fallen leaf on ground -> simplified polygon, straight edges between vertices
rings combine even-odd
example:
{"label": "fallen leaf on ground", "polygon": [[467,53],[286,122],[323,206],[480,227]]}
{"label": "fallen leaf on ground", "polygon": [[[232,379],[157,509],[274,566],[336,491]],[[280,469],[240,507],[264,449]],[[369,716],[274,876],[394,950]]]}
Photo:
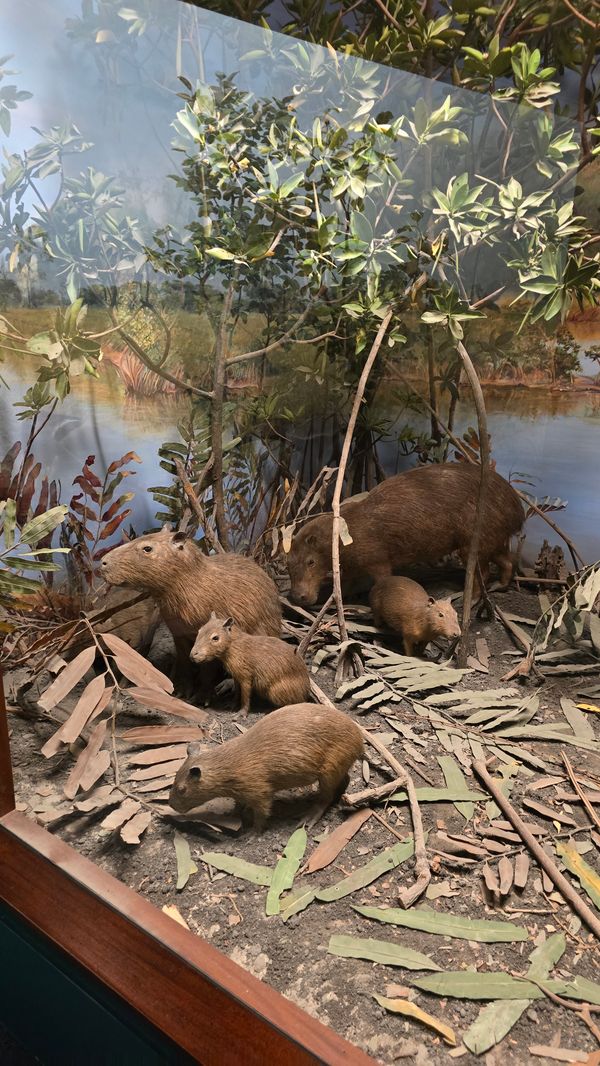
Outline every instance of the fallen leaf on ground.
{"label": "fallen leaf on ground", "polygon": [[135,800],[128,798],[127,797],[118,809],[107,816],[103,820],[100,824],[100,828],[111,831],[118,828],[135,815],[141,808],[141,804]]}
{"label": "fallen leaf on ground", "polygon": [[281,898],[282,893],[291,889],[296,874],[299,868],[306,849],[307,841],[307,833],[303,827],[295,831],[289,839],[281,857],[274,870],[267,895],[265,912],[268,917],[279,913],[281,908]]}
{"label": "fallen leaf on ground", "polygon": [[529,856],[525,851],[515,857],[514,885],[517,890],[522,890],[526,887],[530,864]]}
{"label": "fallen leaf on ground", "polygon": [[508,921],[476,920],[436,911],[422,906],[406,910],[395,908],[380,908],[353,906],[354,911],[364,916],[387,923],[436,934],[486,943],[523,941],[528,939],[529,934],[527,929]]}
{"label": "fallen leaf on ground", "polygon": [[333,861],[361,827],[371,816],[373,812],[369,808],[356,811],[332,832],[326,835],[309,857],[301,872],[305,874],[310,874],[325,868]]}
{"label": "fallen leaf on ground", "polygon": [[191,857],[189,843],[182,834],[175,832],[174,837],[174,843],[176,855],[178,877],[176,885],[176,890],[181,891],[186,885],[191,875],[198,872],[198,867]]}
{"label": "fallen leaf on ground", "polygon": [[[490,1003],[481,1009],[475,1021],[463,1036],[463,1043],[475,1054],[480,1055],[502,1040],[513,1027],[530,1004],[529,998],[515,1001],[501,1001]],[[552,969],[561,958],[566,947],[564,934],[556,933],[533,951],[529,958],[529,965],[526,976],[535,980],[546,980]]]}
{"label": "fallen leaf on ground", "polygon": [[328,949],[328,953],[344,958],[357,958],[387,965],[396,966],[412,970],[440,970],[440,968],[430,957],[403,945],[382,940],[341,935],[335,935],[330,938]]}
{"label": "fallen leaf on ground", "polygon": [[528,1049],[531,1055],[549,1058],[557,1062],[574,1063],[581,1062],[587,1056],[586,1052],[547,1045],[531,1045]]}
{"label": "fallen leaf on ground", "polygon": [[456,1037],[452,1028],[426,1012],[412,1002],[402,999],[389,999],[374,993],[374,997],[381,1006],[390,1011],[419,1021],[431,1028],[441,1035],[446,1042],[452,1046],[456,1046]]}
{"label": "fallen leaf on ground", "polygon": [[83,650],[65,667],[37,701],[39,706],[45,711],[49,711],[64,699],[67,695],[84,676],[91,667],[96,657],[96,647],[92,646]]}
{"label": "fallen leaf on ground", "polygon": [[458,894],[459,889],[452,890],[449,880],[438,884],[430,884],[426,891],[426,898],[432,900],[442,897],[446,898],[454,896]]}
{"label": "fallen leaf on ground", "polygon": [[64,795],[70,799],[74,798],[81,784],[81,780],[92,761],[99,752],[104,741],[107,727],[106,720],[97,724],[93,729],[87,744],[80,754],[68,778],[64,788]]}
{"label": "fallen leaf on ground", "polygon": [[161,745],[173,743],[187,743],[196,741],[201,742],[205,736],[202,730],[193,726],[144,726],[130,729],[120,735],[120,739],[136,745]]}
{"label": "fallen leaf on ground", "polygon": [[202,861],[218,870],[231,874],[258,885],[270,886],[274,868],[254,864],[243,859],[223,853],[211,852],[204,852],[201,856]]}
{"label": "fallen leaf on ground", "polygon": [[120,829],[120,837],[126,844],[133,845],[140,843],[140,838],[143,833],[148,827],[151,821],[152,815],[152,811],[140,811]]}
{"label": "fallen leaf on ground", "polygon": [[306,889],[292,894],[284,900],[280,911],[281,917],[284,922],[294,915],[303,911],[313,902],[316,897],[316,893],[314,889]]}
{"label": "fallen leaf on ground", "polygon": [[556,847],[557,853],[561,858],[568,870],[578,879],[581,886],[598,909],[600,909],[600,877],[592,867],[588,865],[573,845],[557,842]]}
{"label": "fallen leaf on ground", "polygon": [[169,905],[165,905],[161,908],[164,913],[186,929],[190,928],[178,909],[173,903]]}
{"label": "fallen leaf on ground", "polygon": [[363,866],[357,869],[347,877],[328,888],[317,890],[316,897],[323,902],[330,902],[344,897],[360,888],[366,887],[384,873],[388,872],[413,855],[414,849],[412,838],[407,838],[407,840],[399,843],[376,856]]}

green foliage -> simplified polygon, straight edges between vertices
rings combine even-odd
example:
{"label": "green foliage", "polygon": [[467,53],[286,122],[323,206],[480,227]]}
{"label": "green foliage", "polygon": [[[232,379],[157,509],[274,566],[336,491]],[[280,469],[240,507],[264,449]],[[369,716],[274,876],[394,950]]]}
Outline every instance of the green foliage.
{"label": "green foliage", "polygon": [[62,522],[68,509],[63,506],[57,506],[30,519],[23,524],[18,523],[17,502],[11,498],[0,501],[0,607],[14,609],[18,605],[19,597],[38,592],[42,586],[40,579],[24,575],[31,572],[46,573],[59,570],[60,566],[50,558],[53,554],[68,552],[67,548],[40,547],[42,541],[47,544],[53,533]]}

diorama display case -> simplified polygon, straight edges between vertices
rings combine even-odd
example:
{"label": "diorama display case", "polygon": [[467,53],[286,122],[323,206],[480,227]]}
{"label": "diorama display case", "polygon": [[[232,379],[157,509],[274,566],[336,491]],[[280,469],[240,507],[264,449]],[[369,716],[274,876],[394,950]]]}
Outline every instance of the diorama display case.
{"label": "diorama display case", "polygon": [[[359,1065],[374,1061],[268,986],[259,981],[206,942],[183,927],[15,808],[7,710],[0,686],[0,939],[3,943],[0,1018],[47,1061],[108,1063],[102,1052],[104,1040],[120,1039],[111,1061],[132,1064],[199,1062],[209,1064],[282,1064],[294,1066],[317,1062]],[[49,951],[55,977],[68,975],[73,998],[60,1002],[59,1014],[52,1013],[53,988],[41,986],[36,1000],[37,971],[46,973]],[[75,998],[85,992],[87,1004],[86,1055],[77,1039],[83,1022]],[[70,1039],[56,1060],[53,1056],[61,1039]],[[50,1022],[47,1031],[42,1030],[45,1011]],[[90,1060],[89,1047],[96,1048],[96,1056]]]}

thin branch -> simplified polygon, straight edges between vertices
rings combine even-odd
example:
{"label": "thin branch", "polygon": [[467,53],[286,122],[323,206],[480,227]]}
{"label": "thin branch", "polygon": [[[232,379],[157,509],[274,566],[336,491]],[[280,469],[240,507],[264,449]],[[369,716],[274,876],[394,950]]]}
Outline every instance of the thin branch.
{"label": "thin branch", "polygon": [[361,727],[364,738],[385,760],[405,787],[408,797],[412,822],[415,859],[415,867],[417,875],[417,880],[410,890],[404,890],[399,893],[399,899],[402,906],[407,909],[420,897],[430,883],[431,877],[429,862],[427,856],[421,814],[414,784],[412,778],[408,772],[388,750],[379,738]]}
{"label": "thin branch", "polygon": [[562,758],[569,777],[574,788],[589,816],[596,826],[600,829],[600,819],[596,813],[593,806],[578,782],[569,759],[565,751],[561,751]]}
{"label": "thin branch", "polygon": [[334,600],[333,592],[323,605],[315,618],[306,634],[302,638],[298,647],[298,653],[302,658],[306,653],[313,637],[318,630],[323,619]]}
{"label": "thin branch", "polygon": [[341,643],[349,639],[344,615],[340,569],[341,498],[346,468],[358,415],[363,398],[369,375],[393,316],[391,308],[382,320],[361,374],[357,388],[350,417],[348,422],[337,474],[332,503],[333,518],[332,531],[332,561],[334,596],[337,610]]}
{"label": "thin branch", "polygon": [[217,536],[213,532],[207,520],[206,515],[202,506],[185,471],[184,465],[181,459],[175,458],[174,460],[180,482],[191,509],[198,519],[204,531],[205,536],[211,545],[217,552],[224,553],[224,549],[221,544]]}
{"label": "thin branch", "polygon": [[[234,364],[262,356],[279,347],[280,347],[293,337],[294,333],[301,327],[309,316],[314,307],[313,303],[308,303],[305,309],[292,326],[281,337],[267,345],[259,349],[228,358],[225,365],[228,367]],[[321,289],[317,296],[320,295]]]}
{"label": "thin branch", "polygon": [[194,386],[172,374],[161,366],[157,366],[147,355],[143,348],[128,334],[119,326],[119,333],[127,345],[149,370],[183,390],[206,399],[214,399],[214,393]]}

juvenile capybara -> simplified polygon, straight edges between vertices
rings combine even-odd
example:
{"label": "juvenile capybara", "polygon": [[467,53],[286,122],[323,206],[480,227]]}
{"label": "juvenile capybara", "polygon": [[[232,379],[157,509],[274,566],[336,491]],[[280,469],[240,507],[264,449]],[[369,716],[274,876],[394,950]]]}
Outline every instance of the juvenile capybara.
{"label": "juvenile capybara", "polygon": [[[341,509],[353,543],[339,545],[342,577],[346,590],[374,582],[412,564],[432,564],[455,551],[466,564],[476,510],[480,476],[479,466],[466,464],[429,464],[387,479],[358,501],[348,500]],[[508,549],[510,539],[523,525],[524,513],[517,493],[504,478],[492,470],[485,502],[479,552],[479,562],[484,582],[488,575],[491,561],[499,565],[501,584],[509,584],[514,563]],[[332,514],[328,513],[308,521],[294,537],[288,559],[292,598],[299,603],[310,606],[318,600],[321,587],[331,575]]]}
{"label": "juvenile capybara", "polygon": [[281,790],[319,783],[320,799],[324,806],[333,803],[346,788],[348,772],[353,764],[363,753],[363,739],[360,729],[352,719],[337,709],[318,704],[302,703],[281,708],[263,717],[243,734],[213,749],[193,742],[188,748],[188,757],[177,773],[169,797],[170,807],[179,812],[185,812],[216,797],[232,797],[240,807],[245,824],[252,822],[261,831],[270,814],[275,794]]}
{"label": "juvenile capybara", "polygon": [[436,600],[428,594],[422,586],[411,579],[400,577],[389,577],[376,582],[370,593],[370,603],[375,623],[379,627],[384,625],[393,631],[402,633],[405,655],[422,654],[430,641],[438,637],[453,639],[462,635],[457,614],[450,600]]}
{"label": "juvenile capybara", "polygon": [[233,679],[239,691],[241,713],[246,717],[249,711],[252,692],[276,707],[302,703],[310,699],[310,680],[307,668],[302,658],[285,642],[275,637],[252,635],[246,633],[237,626],[232,618],[218,618],[214,612],[210,619],[199,631],[190,655],[192,662],[201,663],[219,660]]}
{"label": "juvenile capybara", "polygon": [[221,616],[230,617],[246,632],[277,636],[281,627],[281,607],[276,586],[269,576],[250,558],[228,553],[206,556],[186,533],[163,530],[159,533],[140,537],[109,552],[102,561],[101,574],[110,585],[127,586],[147,591],[157,603],[162,618],[172,633],[175,644],[178,671],[185,675],[190,669],[189,657],[197,632],[209,620],[212,610]]}

